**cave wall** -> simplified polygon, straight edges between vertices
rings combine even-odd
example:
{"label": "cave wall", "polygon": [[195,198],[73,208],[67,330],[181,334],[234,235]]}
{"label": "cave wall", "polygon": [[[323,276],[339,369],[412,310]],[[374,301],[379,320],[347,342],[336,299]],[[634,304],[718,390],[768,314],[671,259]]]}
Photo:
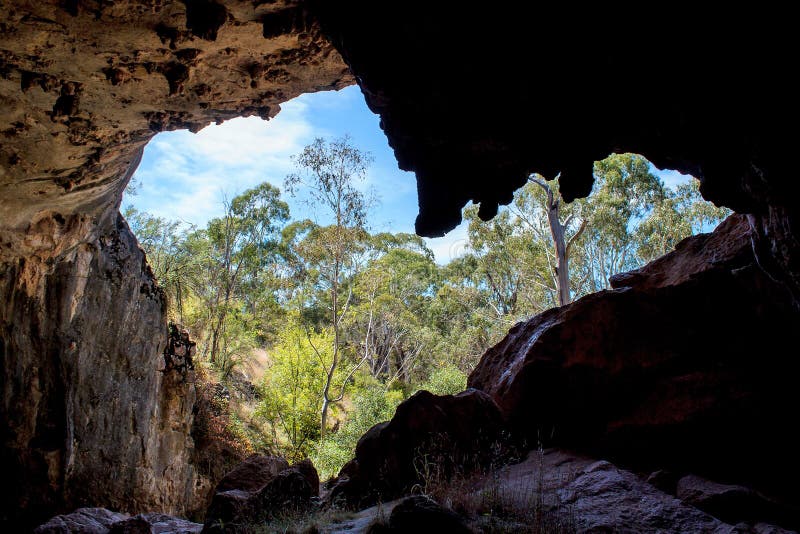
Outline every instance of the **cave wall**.
{"label": "cave wall", "polygon": [[117,1],[0,1],[0,341],[0,429],[0,465],[14,483],[4,484],[0,501],[0,523],[26,525],[80,505],[100,505],[131,512],[156,510],[180,514],[190,513],[204,486],[190,462],[194,386],[164,372],[161,352],[166,339],[164,301],[135,239],[118,213],[122,192],[138,162],[145,144],[159,131],[186,128],[196,132],[208,123],[255,114],[267,120],[279,112],[279,104],[302,93],[343,87],[354,82],[341,58],[322,35],[313,17],[297,2],[125,0]]}
{"label": "cave wall", "polygon": [[[115,509],[162,509],[184,514],[191,501],[195,476],[190,464],[193,385],[161,371],[164,298],[145,262],[144,254],[120,215],[109,226],[52,257],[29,257],[2,264],[0,310],[3,395],[0,416],[3,437],[2,466],[14,484],[3,485],[3,521],[23,524],[59,509],[102,502]],[[59,232],[59,222],[52,218],[38,224],[40,229],[47,224],[55,239],[70,239]],[[64,220],[65,231],[80,234],[81,220]]]}

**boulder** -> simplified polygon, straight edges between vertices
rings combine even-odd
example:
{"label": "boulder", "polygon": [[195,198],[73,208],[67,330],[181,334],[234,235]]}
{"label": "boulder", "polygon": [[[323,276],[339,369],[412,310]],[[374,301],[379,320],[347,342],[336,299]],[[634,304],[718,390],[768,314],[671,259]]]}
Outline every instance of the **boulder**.
{"label": "boulder", "polygon": [[279,474],[251,498],[251,508],[257,517],[270,517],[301,510],[308,507],[314,498],[318,496],[319,484],[315,468],[313,475],[306,469],[296,466],[291,466]]}
{"label": "boulder", "polygon": [[693,475],[688,475],[678,480],[676,496],[685,502],[729,523],[766,521],[796,528],[800,528],[800,511],[795,507],[786,507],[745,486],[733,484],[724,484]]}
{"label": "boulder", "polygon": [[127,514],[114,512],[101,508],[81,508],[69,514],[56,516],[34,530],[35,534],[197,534],[201,532],[203,526],[184,519],[159,513],[144,513],[132,517]]}
{"label": "boulder", "polygon": [[504,419],[491,397],[482,391],[470,390],[454,395],[437,396],[422,390],[399,405],[391,421],[377,424],[364,434],[357,444],[355,458],[343,467],[331,489],[329,499],[359,508],[380,501],[386,501],[407,494],[413,486],[431,484],[457,473],[465,474],[489,465],[498,452],[497,446],[504,440]]}
{"label": "boulder", "polygon": [[660,469],[652,473],[646,478],[646,482],[660,490],[671,495],[675,495],[678,481],[680,476],[672,471]]}
{"label": "boulder", "polygon": [[252,493],[244,490],[230,490],[215,493],[205,515],[205,523],[206,527],[218,524],[226,525],[233,522],[239,517],[243,517],[247,515]]}
{"label": "boulder", "polygon": [[128,514],[113,512],[104,508],[80,508],[69,514],[55,516],[51,519],[34,530],[34,534],[57,534],[70,533],[93,534],[106,534],[114,523],[126,520],[130,517]]}
{"label": "boulder", "polygon": [[301,511],[312,506],[319,493],[319,478],[316,470],[310,460],[305,460],[291,466],[284,460],[280,458],[262,456],[253,456],[238,466],[222,479],[207,511],[203,532],[244,532],[252,525],[274,517]]}
{"label": "boulder", "polygon": [[786,502],[800,502],[800,463],[785,461],[795,456],[792,422],[800,405],[800,391],[796,386],[800,362],[787,348],[800,345],[800,316],[789,291],[762,270],[752,254],[748,219],[734,214],[711,233],[687,238],[671,253],[634,272],[612,279],[614,289],[592,294],[563,307],[551,309],[513,327],[505,339],[487,351],[467,381],[469,386],[489,393],[507,417],[511,430],[535,444],[538,440],[608,458],[625,467],[646,471],[665,469],[743,483],[777,496]]}
{"label": "boulder", "polygon": [[452,511],[445,509],[428,497],[421,495],[414,495],[404,499],[394,507],[390,515],[389,522],[390,532],[407,533],[434,532],[453,534],[470,534],[471,530],[466,526],[463,519]]}
{"label": "boulder", "polygon": [[257,491],[263,487],[279,473],[290,466],[285,459],[279,457],[260,455],[252,455],[229,472],[222,478],[215,489],[216,493],[232,490],[239,490],[251,492]]}

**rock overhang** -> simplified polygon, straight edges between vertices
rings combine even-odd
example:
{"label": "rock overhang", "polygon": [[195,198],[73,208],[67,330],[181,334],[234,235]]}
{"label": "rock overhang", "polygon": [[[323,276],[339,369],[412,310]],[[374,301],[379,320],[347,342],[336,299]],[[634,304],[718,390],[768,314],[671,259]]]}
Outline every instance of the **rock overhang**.
{"label": "rock overhang", "polygon": [[799,117],[788,67],[795,59],[789,26],[779,13],[726,9],[724,23],[719,13],[705,14],[676,4],[649,14],[635,8],[557,7],[550,4],[456,7],[448,3],[432,5],[415,2],[383,2],[378,5],[352,1],[326,2],[311,0],[324,29],[351,68],[371,109],[381,115],[381,124],[402,168],[417,172],[420,209],[416,230],[422,235],[441,235],[459,223],[461,209],[469,200],[481,204],[481,218],[493,217],[499,204],[507,204],[531,171],[552,179],[560,172],[561,193],[567,201],[588,195],[592,188],[592,163],[614,152],[637,152],[661,168],[670,168],[699,177],[705,198],[740,212],[760,212],[770,203],[793,202],[798,188],[791,178],[792,150],[784,134]]}

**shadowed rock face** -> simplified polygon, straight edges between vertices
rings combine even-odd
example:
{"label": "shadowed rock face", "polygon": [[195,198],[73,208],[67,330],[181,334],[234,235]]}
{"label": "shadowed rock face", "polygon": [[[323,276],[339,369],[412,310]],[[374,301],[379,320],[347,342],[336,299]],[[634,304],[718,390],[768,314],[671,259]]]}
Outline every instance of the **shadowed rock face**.
{"label": "shadowed rock face", "polygon": [[11,523],[35,521],[64,506],[103,503],[116,509],[161,509],[185,513],[193,499],[194,469],[189,463],[192,442],[188,437],[192,423],[193,387],[173,372],[162,374],[163,360],[160,356],[166,337],[162,321],[163,297],[132,234],[120,215],[111,227],[51,258],[33,256],[4,264],[0,284],[0,325],[0,381],[3,393],[0,415],[2,438],[0,464],[12,484],[2,486],[2,519]]}
{"label": "shadowed rock face", "polygon": [[420,197],[419,233],[433,235],[451,229],[460,219],[460,209],[469,199],[480,203],[484,217],[493,215],[498,203],[508,203],[529,172],[536,171],[551,179],[561,171],[560,189],[566,200],[586,196],[592,185],[592,163],[612,152],[639,152],[661,167],[675,168],[700,177],[706,197],[741,212],[753,212],[797,188],[793,182],[790,143],[776,126],[793,124],[799,110],[792,96],[797,87],[786,67],[793,59],[789,27],[775,12],[762,16],[754,9],[738,14],[728,10],[726,25],[716,23],[717,16],[671,6],[647,16],[635,9],[586,8],[561,10],[551,4],[455,9],[448,4],[391,1],[368,5],[361,1],[313,1],[326,31],[348,62],[374,112],[381,113],[382,125],[402,167],[418,174]]}
{"label": "shadowed rock face", "polygon": [[361,437],[356,447],[355,458],[343,466],[328,495],[331,502],[356,508],[395,498],[410,493],[414,485],[423,485],[434,480],[446,480],[457,475],[467,475],[488,466],[504,452],[504,419],[493,400],[483,391],[469,390],[455,395],[435,395],[427,391],[419,391],[399,405],[392,419],[374,426]]}
{"label": "shadowed rock face", "polygon": [[660,168],[670,168],[699,177],[704,198],[751,216],[759,263],[772,277],[789,284],[800,306],[799,184],[797,180],[793,131],[800,115],[796,94],[800,88],[789,66],[797,62],[790,16],[771,11],[725,9],[725,24],[719,23],[720,12],[703,13],[674,4],[646,13],[636,8],[580,7],[523,2],[497,7],[456,8],[452,4],[394,0],[370,3],[347,0],[310,0],[330,37],[357,78],[370,108],[381,116],[381,123],[401,167],[417,174],[420,210],[415,227],[421,235],[437,236],[459,224],[462,207],[470,200],[480,204],[480,217],[492,218],[499,204],[507,204],[531,171],[551,179],[561,172],[560,189],[565,200],[586,196],[592,188],[592,164],[614,152],[639,152]]}
{"label": "shadowed rock face", "polygon": [[121,195],[146,143],[159,131],[186,128],[197,131],[208,123],[251,114],[267,119],[279,112],[279,104],[302,93],[352,84],[348,70],[331,45],[321,35],[314,19],[297,2],[189,1],[52,2],[4,2],[0,15],[0,280],[0,467],[16,484],[5,484],[0,499],[0,522],[29,524],[88,503],[130,512],[157,510],[181,514],[206,503],[194,496],[196,476],[190,463],[193,387],[160,372],[166,333],[162,298],[132,234],[117,213]]}
{"label": "shadowed rock face", "polygon": [[566,306],[550,310],[515,326],[504,340],[487,352],[469,378],[468,385],[490,393],[520,435],[608,456],[630,466],[702,473],[722,481],[750,483],[797,503],[797,467],[786,463],[793,447],[791,421],[800,403],[800,394],[794,384],[800,365],[788,352],[800,342],[800,318],[785,287],[768,278],[756,265],[749,242],[749,227],[743,216],[733,215],[713,233],[689,238],[678,245],[677,250],[641,269],[612,279],[615,289],[592,294]]}

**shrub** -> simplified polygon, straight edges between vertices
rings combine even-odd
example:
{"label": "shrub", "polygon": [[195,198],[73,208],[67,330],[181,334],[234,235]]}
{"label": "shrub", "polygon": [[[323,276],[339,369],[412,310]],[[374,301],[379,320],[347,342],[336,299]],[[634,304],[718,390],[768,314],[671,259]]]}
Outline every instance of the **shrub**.
{"label": "shrub", "polygon": [[343,465],[354,457],[356,445],[361,436],[375,424],[391,419],[397,406],[403,399],[403,392],[395,390],[387,391],[383,385],[374,383],[366,386],[355,394],[352,410],[348,413],[348,417],[337,432],[328,434],[318,445],[314,462],[323,479],[336,475]]}
{"label": "shrub", "polygon": [[422,384],[419,389],[428,391],[437,395],[449,395],[458,393],[466,389],[467,378],[466,374],[454,365],[447,365],[432,372],[428,379]]}

